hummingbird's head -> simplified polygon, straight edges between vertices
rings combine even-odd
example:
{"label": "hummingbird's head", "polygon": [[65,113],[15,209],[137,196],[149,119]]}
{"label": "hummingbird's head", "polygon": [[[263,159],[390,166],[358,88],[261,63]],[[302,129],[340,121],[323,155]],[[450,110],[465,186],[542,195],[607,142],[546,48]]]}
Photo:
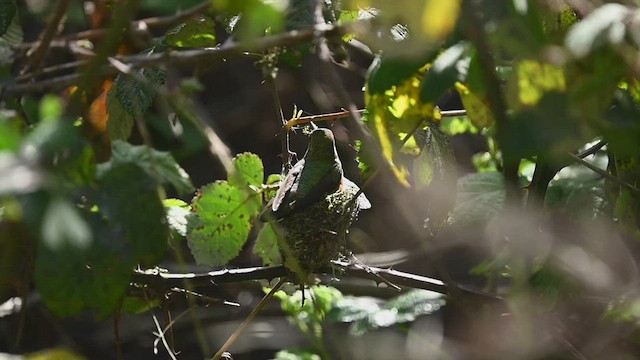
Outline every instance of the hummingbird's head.
{"label": "hummingbird's head", "polygon": [[335,141],[334,135],[331,130],[324,128],[318,128],[313,131],[310,136],[310,140],[307,153],[304,158],[311,159],[330,159],[336,156]]}

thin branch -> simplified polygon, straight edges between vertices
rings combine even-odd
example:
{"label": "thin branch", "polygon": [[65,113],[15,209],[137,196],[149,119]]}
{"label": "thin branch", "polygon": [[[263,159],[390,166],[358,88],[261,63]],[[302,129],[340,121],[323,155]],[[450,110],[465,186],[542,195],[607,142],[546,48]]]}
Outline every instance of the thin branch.
{"label": "thin branch", "polygon": [[216,354],[212,358],[212,360],[216,360],[220,359],[223,355],[231,346],[237,339],[246,327],[262,310],[267,303],[282,286],[287,280],[287,278],[283,276],[278,282],[271,290],[268,294],[266,294],[263,298],[251,312],[244,320],[240,325],[230,336],[227,340],[220,348]]}
{"label": "thin branch", "polygon": [[[190,64],[201,62],[221,61],[233,57],[245,54],[248,50],[255,51],[275,47],[290,46],[313,40],[315,32],[330,36],[340,36],[353,25],[343,25],[339,26],[327,25],[321,25],[305,30],[296,30],[265,37],[248,42],[232,43],[222,47],[186,50],[182,51],[170,51],[152,54],[142,54],[114,57],[121,62],[135,68],[165,64]],[[13,96],[18,96],[25,93],[60,90],[76,83],[83,76],[82,72],[26,84],[10,84],[0,87],[0,100]],[[114,75],[119,71],[110,64],[92,69],[91,77]],[[86,65],[87,61],[79,62],[78,66]]]}
{"label": "thin branch", "polygon": [[[137,29],[141,27],[156,28],[172,25],[204,12],[210,7],[212,1],[205,1],[185,11],[179,11],[174,15],[163,17],[151,17],[130,22],[130,28]],[[100,29],[94,29],[83,31],[77,33],[69,34],[55,38],[51,42],[51,46],[60,46],[67,47],[69,42],[77,40],[86,39],[90,40],[99,38],[104,36],[108,29],[102,28]],[[20,46],[22,48],[31,48],[35,43],[27,43]]]}
{"label": "thin branch", "polygon": [[[343,111],[324,114],[305,116],[300,117],[291,119],[285,123],[285,127],[290,128],[301,125],[306,123],[320,121],[335,121],[351,117],[351,112],[344,110]],[[466,110],[447,110],[445,111],[440,111],[441,117],[453,117],[462,116],[466,115]],[[360,114],[365,113],[367,109],[359,109],[356,111]]]}
{"label": "thin branch", "polygon": [[48,51],[52,40],[56,34],[60,31],[60,28],[64,21],[67,10],[72,0],[61,0],[58,4],[54,13],[41,36],[26,65],[21,72],[23,74],[33,71],[38,68]]}
{"label": "thin branch", "polygon": [[172,360],[177,360],[173,351],[170,347],[164,335],[164,331],[161,327],[158,321],[156,316],[152,312],[152,317],[158,331],[157,333],[154,333],[162,342],[164,346]]}
{"label": "thin branch", "polygon": [[628,188],[637,193],[640,193],[640,189],[633,185],[613,175],[608,173],[607,171],[603,170],[592,164],[573,154],[569,153],[568,155],[576,162],[586,167],[604,177],[610,180]]}
{"label": "thin branch", "polygon": [[[203,273],[173,273],[152,269],[136,271],[133,275],[133,283],[142,284],[161,289],[170,289],[174,287],[180,287],[184,279],[190,279],[194,285],[203,286],[216,286],[222,284],[250,281],[265,280],[271,281],[275,278],[288,276],[289,272],[284,265],[268,267],[254,267],[234,269],[225,269]],[[333,268],[324,269],[320,273],[332,274],[336,272],[335,266],[346,275],[369,280],[379,283],[381,275],[391,282],[402,287],[422,289],[437,292],[443,294],[450,294],[454,291],[460,291],[467,295],[473,295],[496,300],[501,299],[493,295],[465,288],[456,284],[447,284],[437,279],[395,270],[368,266],[366,270],[361,266],[357,266],[344,261],[332,261]]]}

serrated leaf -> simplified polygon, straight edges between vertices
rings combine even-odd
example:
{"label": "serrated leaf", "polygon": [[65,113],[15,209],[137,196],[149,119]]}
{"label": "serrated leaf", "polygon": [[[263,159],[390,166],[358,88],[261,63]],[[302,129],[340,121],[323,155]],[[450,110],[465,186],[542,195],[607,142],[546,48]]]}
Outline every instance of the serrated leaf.
{"label": "serrated leaf", "polygon": [[608,43],[611,44],[618,44],[623,41],[626,31],[626,19],[632,11],[624,5],[612,3],[608,3],[601,6],[593,11],[585,18],[571,27],[565,39],[565,45],[576,57],[581,58],[586,56],[598,47]]}
{"label": "serrated leaf", "polygon": [[444,295],[430,291],[419,289],[413,289],[391,300],[384,305],[382,308],[396,311],[396,322],[401,323],[413,321],[419,316],[424,315],[431,314],[439,310],[446,303]]}
{"label": "serrated leaf", "polygon": [[278,240],[276,232],[274,231],[272,223],[269,222],[264,224],[258,234],[254,245],[253,252],[261,258],[264,266],[269,266],[283,264],[278,245]]}
{"label": "serrated leaf", "polygon": [[120,101],[117,93],[119,89],[115,86],[111,86],[108,91],[106,100],[108,117],[107,124],[108,133],[111,140],[127,140],[132,132],[134,121],[134,117],[124,109]]}
{"label": "serrated leaf", "polygon": [[147,109],[151,106],[156,95],[156,91],[155,86],[163,85],[165,80],[165,75],[163,71],[150,68],[145,68],[138,71],[137,75],[145,78],[147,82],[140,82],[134,77],[121,74],[117,76],[112,87],[116,88],[117,97],[123,109],[133,117],[142,116]]}
{"label": "serrated leaf", "polygon": [[97,166],[98,178],[111,169],[126,164],[135,164],[145,171],[147,175],[161,184],[168,183],[172,185],[181,194],[185,194],[193,191],[193,186],[187,173],[179,166],[170,153],[158,151],[143,145],[139,146],[135,146],[122,141],[117,140],[112,143],[112,154],[111,159],[107,162]]}
{"label": "serrated leaf", "polygon": [[251,219],[259,214],[261,202],[257,193],[251,193],[237,189],[226,182],[219,181],[199,189],[199,195],[193,200],[192,207],[194,212],[188,219],[188,225],[187,240],[192,253],[197,263],[209,265],[221,265],[225,264],[239,253],[246,241],[251,227]]}
{"label": "serrated leaf", "polygon": [[425,144],[419,156],[413,162],[413,171],[414,183],[417,189],[424,188],[428,186],[435,180],[442,182],[454,181],[457,177],[456,170],[456,162],[452,147],[447,137],[436,127],[430,126],[426,132]]}
{"label": "serrated leaf", "polygon": [[473,173],[459,179],[456,204],[449,220],[450,223],[461,225],[484,224],[488,223],[503,208],[505,201],[505,191],[503,175],[498,172],[484,172],[480,173]]}
{"label": "serrated leaf", "polygon": [[197,18],[192,18],[176,26],[167,32],[165,37],[165,41],[168,45],[176,47],[214,47],[218,44],[216,40],[215,31],[215,23],[211,18],[204,16]]}
{"label": "serrated leaf", "polygon": [[252,186],[258,187],[262,185],[264,178],[264,169],[262,161],[259,156],[248,152],[237,155],[233,160],[235,172],[230,175],[228,180],[229,184],[239,188],[243,188],[249,185]]}
{"label": "serrated leaf", "polygon": [[445,50],[445,51],[438,56],[424,77],[421,94],[421,100],[424,102],[435,102],[451,87],[457,82],[465,80],[468,72],[471,59],[467,52],[469,47],[466,42],[461,42]]}
{"label": "serrated leaf", "polygon": [[179,234],[180,236],[185,237],[187,232],[187,226],[188,222],[187,218],[190,213],[190,207],[187,205],[186,207],[169,205],[165,202],[166,214],[167,221],[169,228]]}
{"label": "serrated leaf", "polygon": [[0,66],[12,65],[14,58],[15,48],[23,42],[23,31],[19,21],[19,16],[16,15],[15,9],[15,5],[13,2],[3,1],[4,9],[0,9],[0,26],[2,26],[3,30],[0,36]]}

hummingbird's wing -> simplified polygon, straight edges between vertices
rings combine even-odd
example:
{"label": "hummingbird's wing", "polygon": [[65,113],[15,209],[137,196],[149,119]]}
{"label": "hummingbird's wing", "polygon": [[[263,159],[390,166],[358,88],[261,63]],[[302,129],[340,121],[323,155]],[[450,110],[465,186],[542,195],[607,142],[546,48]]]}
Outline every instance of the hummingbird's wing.
{"label": "hummingbird's wing", "polygon": [[305,161],[304,159],[295,164],[281,184],[275,197],[268,203],[260,217],[262,221],[272,221],[280,219],[294,211],[299,210],[321,199],[339,188],[342,174],[331,166],[322,166],[325,164],[316,164],[312,162],[307,162],[305,167]]}

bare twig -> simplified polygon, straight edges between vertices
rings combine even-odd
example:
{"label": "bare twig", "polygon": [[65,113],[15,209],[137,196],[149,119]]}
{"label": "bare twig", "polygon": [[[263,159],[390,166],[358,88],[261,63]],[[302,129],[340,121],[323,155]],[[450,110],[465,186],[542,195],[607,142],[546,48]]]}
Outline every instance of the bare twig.
{"label": "bare twig", "polygon": [[569,153],[568,155],[576,162],[586,167],[604,177],[610,180],[628,188],[637,193],[640,193],[640,189],[633,185],[623,180],[618,177],[608,173],[607,171],[601,169],[596,166],[573,154]]}
{"label": "bare twig", "polygon": [[38,68],[48,51],[53,38],[60,30],[61,26],[65,20],[65,16],[71,0],[61,0],[47,25],[30,57],[28,62],[21,72],[23,74],[34,70]]}
{"label": "bare twig", "polygon": [[160,339],[172,360],[177,360],[173,351],[170,347],[167,341],[165,335],[164,337],[165,330],[161,328],[156,316],[152,312],[152,317],[158,331],[158,332],[154,334]]}
{"label": "bare twig", "polygon": [[[285,123],[285,127],[290,128],[301,125],[306,123],[320,121],[335,121],[351,117],[350,111],[344,110],[343,111],[324,114],[305,116],[300,117],[291,119]],[[441,117],[453,117],[462,116],[466,115],[466,110],[447,110],[445,111],[440,111]],[[356,111],[360,114],[365,113],[367,109],[359,109]]]}
{"label": "bare twig", "polygon": [[[210,7],[212,1],[205,1],[187,10],[178,12],[174,15],[163,17],[153,17],[137,20],[131,22],[130,28],[137,29],[144,25],[149,28],[155,28],[172,25],[189,18],[204,12]],[[54,38],[50,43],[54,46],[61,46],[66,47],[70,41],[85,39],[91,40],[99,38],[105,35],[108,29],[100,28],[102,29],[94,29],[83,31]],[[27,43],[20,46],[22,48],[29,48],[35,45],[32,43]]]}
{"label": "bare twig", "polygon": [[266,294],[263,298],[251,312],[244,320],[240,325],[231,335],[218,351],[212,358],[212,360],[220,359],[223,355],[237,339],[246,327],[262,310],[267,303],[287,280],[286,277],[282,277],[277,283],[271,290],[268,294]]}
{"label": "bare twig", "polygon": [[[306,30],[296,30],[275,35],[264,37],[251,42],[231,43],[231,45],[214,48],[197,49],[180,51],[170,51],[162,53],[133,55],[114,57],[119,61],[134,68],[164,64],[190,64],[200,62],[220,61],[232,57],[245,54],[249,50],[257,50],[275,47],[289,46],[309,41],[314,38],[314,34],[318,33],[328,36],[340,36],[344,31],[348,31],[348,26],[319,25]],[[59,90],[77,83],[84,74],[76,73],[27,84],[9,84],[0,89],[0,99],[5,99],[12,96],[16,96],[26,93]],[[109,64],[101,67],[92,68],[91,77],[114,75],[119,71]],[[87,61],[82,62],[75,62],[77,66],[87,65]]]}

